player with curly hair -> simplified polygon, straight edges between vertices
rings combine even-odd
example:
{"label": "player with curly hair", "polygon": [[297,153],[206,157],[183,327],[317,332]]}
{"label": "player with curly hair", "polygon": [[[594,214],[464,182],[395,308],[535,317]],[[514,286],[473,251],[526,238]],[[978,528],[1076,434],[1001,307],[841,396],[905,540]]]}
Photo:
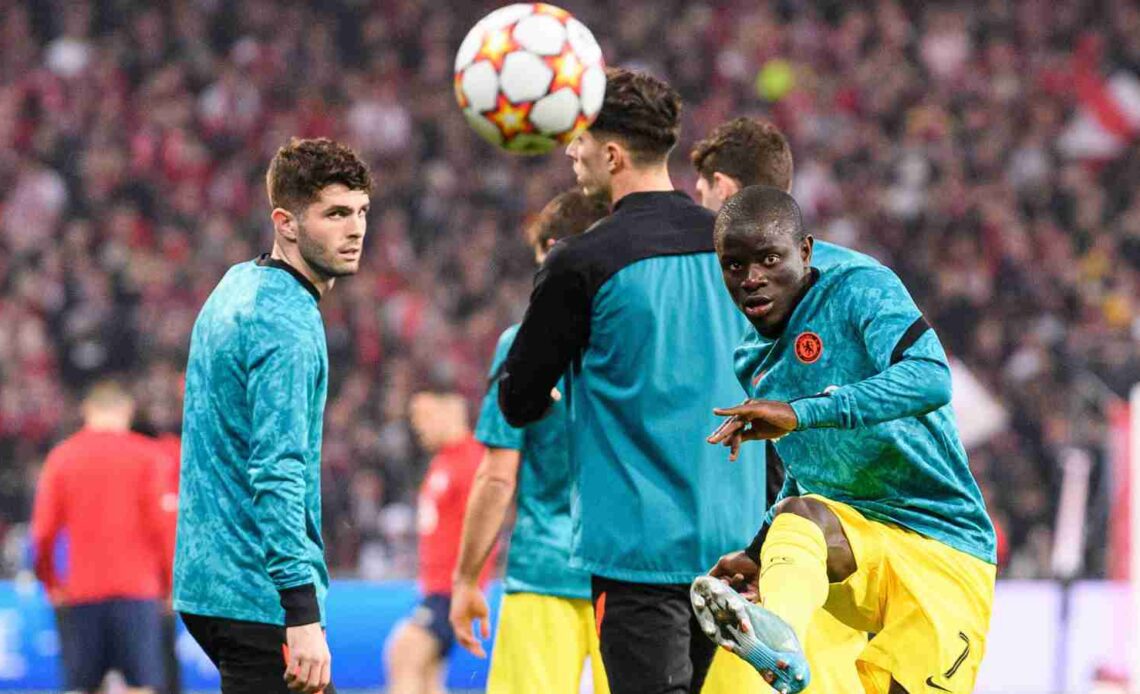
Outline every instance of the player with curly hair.
{"label": "player with curly hair", "polygon": [[331,659],[322,625],[329,578],[321,535],[320,457],[323,413],[327,393],[328,358],[319,300],[338,278],[354,274],[359,268],[372,182],[367,166],[349,148],[326,139],[294,140],[277,151],[268,169],[267,184],[275,237],[272,252],[230,268],[205,303],[194,325],[186,374],[180,502],[174,572],[174,608],[220,671],[223,694],[326,691],[331,694]]}

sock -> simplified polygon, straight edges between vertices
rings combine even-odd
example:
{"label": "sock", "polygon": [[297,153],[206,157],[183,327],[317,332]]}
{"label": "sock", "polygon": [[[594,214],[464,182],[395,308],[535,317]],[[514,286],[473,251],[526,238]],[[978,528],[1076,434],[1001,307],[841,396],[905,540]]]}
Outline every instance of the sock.
{"label": "sock", "polygon": [[815,613],[825,603],[828,593],[828,583],[826,562],[827,548],[822,530],[810,520],[790,513],[777,515],[770,528],[761,552],[760,578],[758,586],[763,606],[786,621],[790,625],[803,647],[809,622]]}

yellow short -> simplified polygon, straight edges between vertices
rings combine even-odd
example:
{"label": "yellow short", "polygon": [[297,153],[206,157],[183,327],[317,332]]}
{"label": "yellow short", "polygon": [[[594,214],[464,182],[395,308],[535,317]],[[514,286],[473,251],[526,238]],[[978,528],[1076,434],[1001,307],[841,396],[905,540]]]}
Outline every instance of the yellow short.
{"label": "yellow short", "polygon": [[[844,625],[822,610],[813,619],[809,627],[805,648],[811,669],[812,679],[804,694],[856,694],[863,689],[856,665],[856,659],[867,645],[867,635]],[[769,694],[773,691],[764,681],[756,670],[744,660],[719,648],[700,694]]]}
{"label": "yellow short", "polygon": [[811,619],[806,637],[805,650],[811,673],[811,682],[804,692],[808,694],[836,694],[859,693],[862,687],[855,661],[867,645],[868,638],[866,633],[847,626],[825,611],[820,611]]}
{"label": "yellow short", "polygon": [[768,694],[772,691],[754,668],[745,661],[722,648],[718,647],[700,694]]}
{"label": "yellow short", "polygon": [[572,599],[528,593],[505,594],[500,604],[499,619],[486,690],[487,694],[578,694],[585,661],[590,660],[594,694],[610,694],[601,658],[592,604],[587,599]]}
{"label": "yellow short", "polygon": [[865,693],[887,694],[892,677],[911,694],[946,692],[964,694],[972,691],[985,648],[994,594],[995,566],[929,538],[896,526],[869,520],[851,506],[814,495],[809,496],[825,504],[838,516],[858,564],[856,571],[843,582],[831,584],[825,609],[849,627],[876,634],[855,661]]}

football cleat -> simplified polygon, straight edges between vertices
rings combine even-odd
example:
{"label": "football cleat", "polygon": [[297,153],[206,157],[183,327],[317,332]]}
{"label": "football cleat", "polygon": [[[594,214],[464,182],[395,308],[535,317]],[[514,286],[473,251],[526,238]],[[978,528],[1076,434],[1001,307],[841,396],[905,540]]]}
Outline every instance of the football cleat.
{"label": "football cleat", "polygon": [[751,603],[721,580],[708,576],[700,576],[692,583],[690,595],[694,613],[703,632],[717,644],[731,651],[754,667],[776,691],[782,694],[795,694],[803,690],[810,682],[810,671],[802,648],[793,630],[783,619],[761,606]]}

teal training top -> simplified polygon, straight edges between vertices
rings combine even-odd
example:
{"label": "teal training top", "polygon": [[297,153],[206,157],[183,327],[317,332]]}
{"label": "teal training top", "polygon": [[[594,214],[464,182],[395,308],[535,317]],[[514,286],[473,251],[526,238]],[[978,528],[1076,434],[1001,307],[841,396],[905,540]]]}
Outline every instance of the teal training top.
{"label": "teal training top", "polygon": [[193,614],[282,625],[287,621],[279,591],[314,585],[322,623],[328,580],[321,533],[320,454],[328,368],[327,349],[316,289],[288,265],[265,257],[231,267],[207,300],[194,324],[186,375],[179,517],[174,572],[174,609]]}
{"label": "teal training top", "polygon": [[486,446],[520,451],[516,499],[517,511],[509,549],[504,588],[507,593],[523,592],[577,599],[591,599],[590,574],[570,567],[571,531],[570,505],[572,480],[566,432],[566,408],[563,402],[556,402],[547,417],[522,428],[511,427],[506,421],[498,405],[497,377],[518,329],[517,325],[507,329],[499,339],[490,373],[490,386],[483,400],[475,437]]}
{"label": "teal training top", "polygon": [[814,240],[811,266],[821,271],[826,270],[841,264],[876,265],[880,265],[879,261],[870,256],[843,246],[818,240]]}
{"label": "teal training top", "polygon": [[799,420],[799,429],[774,444],[787,469],[781,496],[817,494],[852,506],[871,519],[900,525],[991,563],[995,561],[995,535],[978,487],[970,471],[950,404],[950,371],[944,350],[896,274],[882,266],[848,262],[823,271],[794,311],[781,336],[770,340],[751,329],[735,353],[736,374],[750,397],[791,402]]}
{"label": "teal training top", "polygon": [[629,194],[616,203],[613,213],[585,233],[557,242],[538,273],[530,305],[507,356],[499,385],[499,404],[508,422],[520,425],[540,420],[550,407],[550,389],[563,379],[569,422],[567,432],[574,485],[571,502],[573,524],[572,565],[607,579],[654,584],[687,583],[709,570],[721,555],[745,546],[765,513],[766,491],[763,447],[747,447],[739,462],[730,462],[724,449],[708,445],[704,439],[720,424],[712,409],[741,400],[731,358],[748,324],[726,290],[713,243],[714,216],[681,193],[656,191]]}

